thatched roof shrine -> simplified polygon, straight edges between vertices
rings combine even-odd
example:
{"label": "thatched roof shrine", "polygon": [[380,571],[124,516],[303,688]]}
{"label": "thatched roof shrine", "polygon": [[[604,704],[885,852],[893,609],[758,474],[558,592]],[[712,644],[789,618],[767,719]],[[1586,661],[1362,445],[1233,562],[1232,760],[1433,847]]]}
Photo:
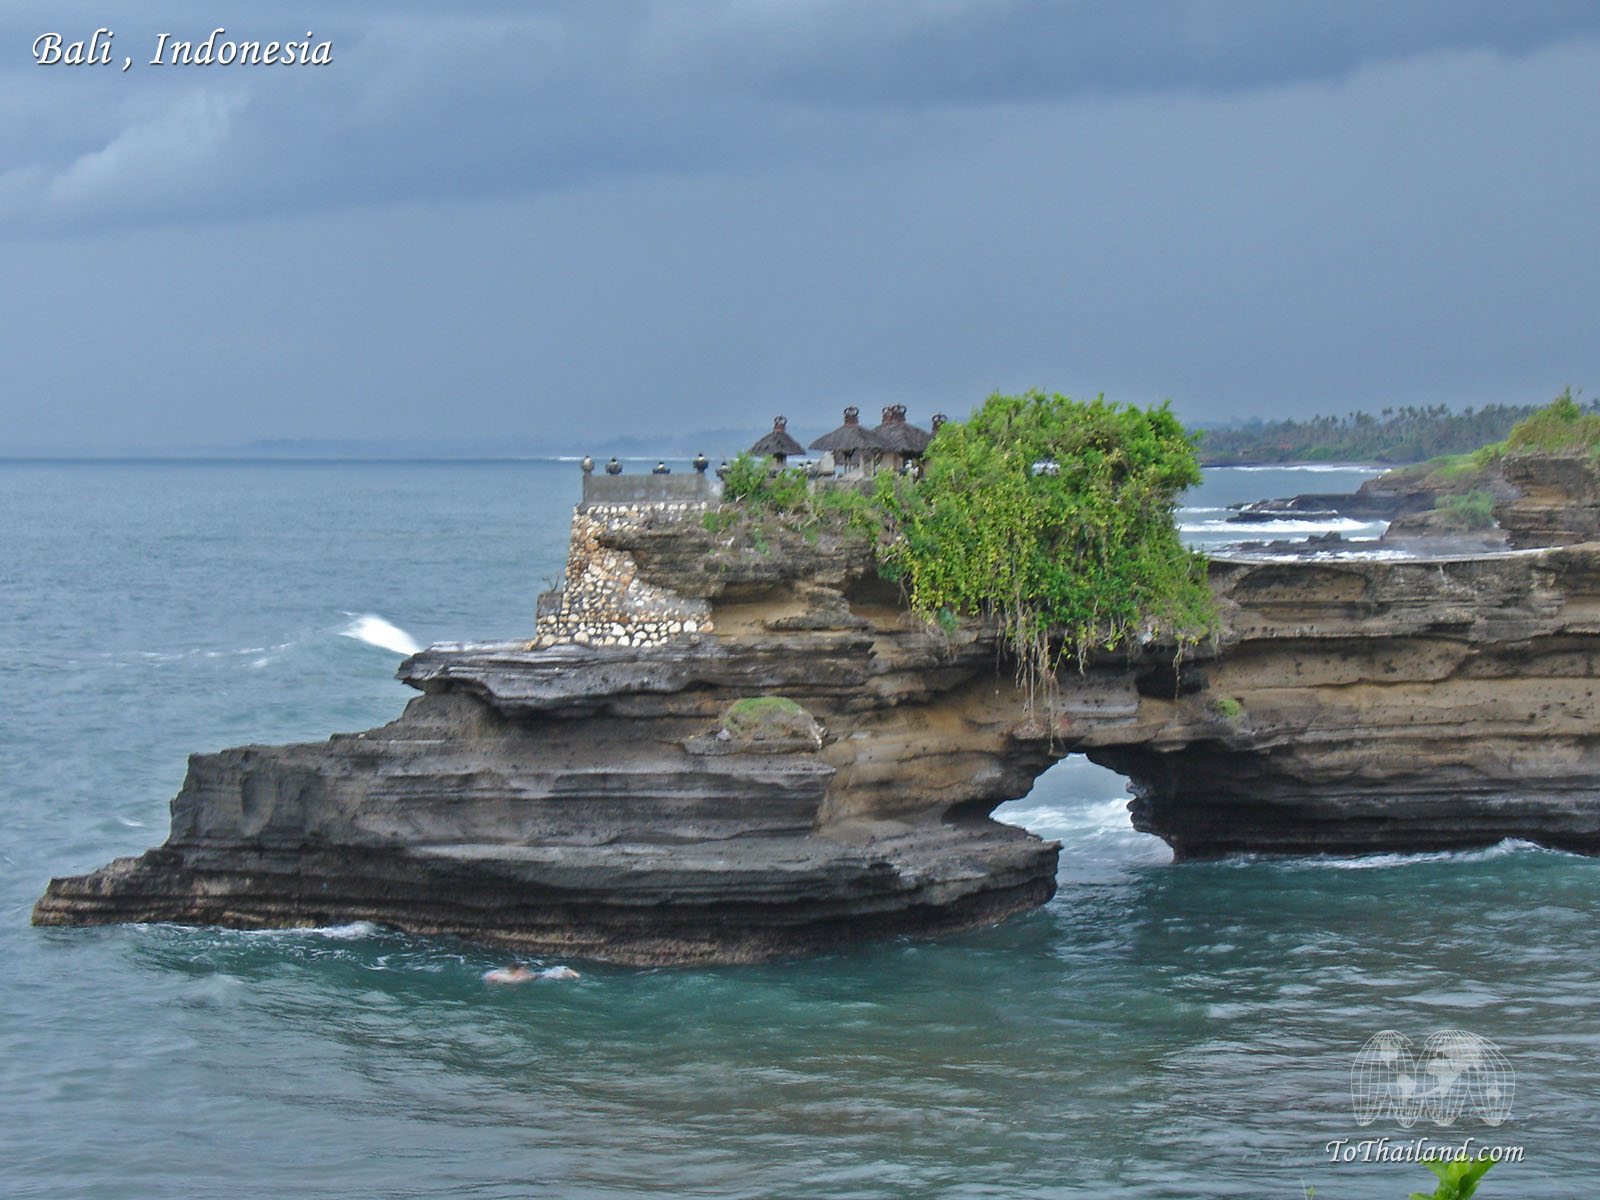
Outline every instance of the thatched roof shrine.
{"label": "thatched roof shrine", "polygon": [[773,430],[755,443],[748,452],[755,457],[773,457],[781,467],[788,456],[805,454],[804,448],[786,431],[787,419],[781,415],[774,418]]}
{"label": "thatched roof shrine", "polygon": [[897,404],[883,407],[883,422],[872,431],[888,448],[908,457],[917,457],[925,452],[934,435],[929,432],[906,422],[906,405]]}
{"label": "thatched roof shrine", "polygon": [[843,424],[833,431],[818,438],[810,444],[810,450],[831,451],[837,455],[849,455],[863,451],[879,451],[891,448],[872,431],[860,425],[858,408],[852,405],[843,409]]}

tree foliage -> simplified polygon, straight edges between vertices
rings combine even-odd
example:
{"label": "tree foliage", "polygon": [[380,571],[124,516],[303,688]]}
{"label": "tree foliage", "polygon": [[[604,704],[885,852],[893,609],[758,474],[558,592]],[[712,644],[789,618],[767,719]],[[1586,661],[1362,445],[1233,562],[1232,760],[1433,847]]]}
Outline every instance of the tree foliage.
{"label": "tree foliage", "polygon": [[[1199,445],[1200,462],[1207,466],[1309,461],[1326,462],[1413,463],[1448,454],[1462,454],[1505,438],[1514,424],[1539,412],[1539,406],[1493,404],[1456,411],[1443,404],[1423,407],[1409,406],[1383,409],[1380,413],[1352,412],[1340,417],[1326,416],[1268,422],[1258,420],[1232,428],[1204,430]],[[1595,412],[1592,403],[1583,411]]]}
{"label": "tree foliage", "polygon": [[1201,480],[1191,439],[1166,405],[1147,410],[1097,400],[1082,402],[1034,391],[1020,397],[993,395],[965,423],[945,423],[928,450],[923,479],[914,483],[881,477],[877,496],[896,534],[883,551],[887,569],[906,583],[914,610],[927,619],[947,622],[962,613],[993,617],[1017,658],[1020,679],[1033,702],[1042,683],[1048,692],[1062,659],[1163,636],[1193,643],[1213,628],[1215,617],[1203,558],[1181,546],[1172,516],[1179,492]]}

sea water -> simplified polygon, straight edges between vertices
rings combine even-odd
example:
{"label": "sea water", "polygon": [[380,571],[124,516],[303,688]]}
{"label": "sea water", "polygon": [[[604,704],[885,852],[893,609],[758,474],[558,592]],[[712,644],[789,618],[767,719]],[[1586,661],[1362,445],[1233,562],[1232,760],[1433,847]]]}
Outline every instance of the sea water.
{"label": "sea water", "polygon": [[[319,738],[392,720],[411,693],[392,678],[402,655],[418,644],[528,633],[536,594],[559,576],[580,475],[569,462],[480,463],[0,463],[0,989],[0,1195],[33,1197],[1211,1197],[1399,1197],[1432,1181],[1415,1163],[1379,1160],[1415,1144],[1520,1152],[1483,1183],[1482,1197],[1587,1194],[1597,1180],[1600,863],[1514,843],[1465,854],[1173,863],[1163,844],[1128,827],[1123,780],[1077,760],[1062,763],[998,815],[1063,842],[1059,895],[1041,910],[988,929],[751,967],[645,970],[558,959],[580,976],[493,987],[482,977],[509,957],[455,940],[407,937],[367,925],[266,933],[163,926],[34,930],[27,914],[51,875],[80,873],[161,842],[189,752]],[[1394,1029],[1416,1045],[1448,1028],[1490,1039],[1516,1072],[1510,1119],[1355,1123],[1351,1068],[1371,1035]],[[1336,475],[1211,472],[1179,522],[1215,527],[1227,502],[1350,486]]]}

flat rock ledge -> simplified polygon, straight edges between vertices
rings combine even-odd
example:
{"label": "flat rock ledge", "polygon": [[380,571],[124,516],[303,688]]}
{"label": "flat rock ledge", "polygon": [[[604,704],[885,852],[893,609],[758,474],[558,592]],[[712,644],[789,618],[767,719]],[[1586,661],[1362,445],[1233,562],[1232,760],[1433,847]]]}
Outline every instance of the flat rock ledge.
{"label": "flat rock ledge", "polygon": [[[862,832],[858,841],[831,844],[808,837],[772,838],[759,847],[629,845],[511,848],[497,844],[257,851],[168,846],[114,862],[86,876],[54,879],[33,913],[38,926],[157,922],[251,929],[313,927],[363,920],[416,934],[455,936],[532,955],[569,955],[642,966],[752,962],[835,949],[866,939],[943,933],[989,924],[1045,903],[1054,893],[1056,846],[992,821],[987,829],[888,827]],[[954,855],[963,869],[949,870]]]}
{"label": "flat rock ledge", "polygon": [[[565,954],[639,965],[748,962],[829,949],[870,938],[941,933],[986,924],[1043,904],[1054,894],[1057,846],[970,808],[955,812],[909,800],[857,809],[832,796],[842,768],[869,773],[832,735],[764,742],[717,737],[717,716],[742,690],[780,688],[817,704],[847,704],[872,671],[862,634],[806,632],[814,654],[794,656],[763,637],[734,646],[709,637],[649,649],[563,646],[539,650],[517,642],[435,647],[406,662],[401,677],[424,691],[399,720],[375,730],[294,747],[252,746],[192,757],[186,785],[172,803],[172,834],[163,846],[83,876],[53,879],[32,917],[41,926],[161,922],[255,928],[312,926],[363,919],[420,935],[455,935],[532,954]],[[1009,791],[1023,793],[1032,774],[1010,780]]]}

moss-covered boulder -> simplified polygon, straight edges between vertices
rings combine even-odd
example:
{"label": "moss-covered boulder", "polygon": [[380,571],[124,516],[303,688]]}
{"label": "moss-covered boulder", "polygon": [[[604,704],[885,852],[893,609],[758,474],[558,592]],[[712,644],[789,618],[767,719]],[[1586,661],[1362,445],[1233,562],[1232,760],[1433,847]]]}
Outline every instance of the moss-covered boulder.
{"label": "moss-covered boulder", "polygon": [[729,706],[721,726],[735,740],[755,742],[778,742],[807,741],[820,743],[821,730],[811,714],[798,703],[780,696],[761,696],[741,699]]}

